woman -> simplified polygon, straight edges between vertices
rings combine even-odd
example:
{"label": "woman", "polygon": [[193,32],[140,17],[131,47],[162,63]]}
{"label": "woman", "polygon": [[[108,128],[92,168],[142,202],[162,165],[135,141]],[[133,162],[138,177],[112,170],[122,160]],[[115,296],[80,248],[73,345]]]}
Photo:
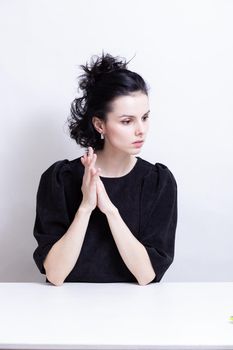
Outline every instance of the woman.
{"label": "woman", "polygon": [[167,166],[160,163],[152,164],[137,155],[146,139],[149,128],[149,110],[148,89],[142,77],[136,73],[128,70],[126,60],[103,53],[101,57],[93,58],[90,64],[82,65],[84,72],[80,77],[79,86],[83,93],[82,97],[76,98],[71,105],[71,117],[69,121],[70,136],[80,145],[88,150],[83,156],[72,160],[59,160],[53,164],[42,174],[37,194],[37,203],[34,233],[38,246],[33,255],[35,261],[41,273],[46,275],[46,281],[58,286],[66,282],[135,282],[142,286],[154,282],[159,282],[174,259],[175,235],[177,220],[177,186],[175,178]]}

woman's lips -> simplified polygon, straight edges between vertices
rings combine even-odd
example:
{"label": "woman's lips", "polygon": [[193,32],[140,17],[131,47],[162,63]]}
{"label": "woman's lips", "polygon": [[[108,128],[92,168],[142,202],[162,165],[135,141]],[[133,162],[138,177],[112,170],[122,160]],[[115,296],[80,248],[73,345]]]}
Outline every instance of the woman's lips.
{"label": "woman's lips", "polygon": [[139,142],[135,142],[132,144],[136,147],[141,147],[143,145],[143,141]]}

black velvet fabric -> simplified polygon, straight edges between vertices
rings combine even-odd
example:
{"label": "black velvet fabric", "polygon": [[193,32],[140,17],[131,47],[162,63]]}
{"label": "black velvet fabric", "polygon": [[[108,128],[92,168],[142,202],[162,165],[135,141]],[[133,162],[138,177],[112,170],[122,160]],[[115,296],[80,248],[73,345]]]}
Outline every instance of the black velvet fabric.
{"label": "black velvet fabric", "polygon": [[[158,163],[153,164],[137,156],[137,161],[132,170],[124,176],[116,178],[110,178],[100,177],[113,204],[117,207],[122,218],[135,237],[145,246],[156,275],[152,282],[159,282],[174,260],[175,244],[175,237],[177,222],[177,183],[171,171],[164,164]],[[65,159],[57,161],[44,171],[41,176],[36,198],[36,213],[33,233],[38,245],[33,254],[36,265],[41,273],[45,274],[43,263],[47,254],[55,242],[59,240],[67,230],[72,222],[82,200],[82,193],[81,188],[84,169],[80,157],[72,160]],[[64,282],[94,282],[98,283],[117,282],[137,282],[136,278],[129,270],[121,257],[111,233],[106,216],[97,207],[92,211],[80,254],[74,267],[66,278]]]}

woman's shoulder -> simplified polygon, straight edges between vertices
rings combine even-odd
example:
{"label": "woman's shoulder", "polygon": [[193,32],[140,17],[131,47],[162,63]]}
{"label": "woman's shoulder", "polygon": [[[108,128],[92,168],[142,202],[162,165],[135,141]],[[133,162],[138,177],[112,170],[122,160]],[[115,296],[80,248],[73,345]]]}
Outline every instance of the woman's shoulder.
{"label": "woman's shoulder", "polygon": [[63,160],[58,160],[52,163],[44,169],[41,175],[41,177],[46,178],[52,177],[57,178],[65,171],[70,170],[70,161],[67,159],[61,159]]}
{"label": "woman's shoulder", "polygon": [[177,196],[177,183],[174,175],[169,166],[163,163],[157,162],[153,164],[148,161],[144,160],[144,166],[148,168],[144,179],[142,187],[141,200],[143,204],[143,211],[145,216],[149,213],[159,202],[161,206],[168,206]]}
{"label": "woman's shoulder", "polygon": [[83,170],[81,166],[82,165],[81,160],[80,161],[81,155],[80,157],[70,160],[66,158],[67,159],[61,159],[56,161],[51,164],[46,168],[44,170],[41,175],[41,178],[45,181],[52,181],[56,183],[59,183],[65,180],[66,178],[75,176],[77,179],[80,173],[80,176]]}
{"label": "woman's shoulder", "polygon": [[75,167],[80,167],[81,164],[82,166],[81,160],[81,156],[77,157],[79,158],[75,158],[70,160],[66,158],[67,159],[58,160],[52,163],[46,168],[45,167],[44,173],[47,172],[56,171],[66,170],[70,171],[74,170]]}
{"label": "woman's shoulder", "polygon": [[144,167],[145,177],[145,181],[156,187],[166,185],[169,181],[173,186],[177,187],[177,183],[174,174],[172,169],[171,171],[170,166],[169,166],[163,163],[157,162],[153,163],[149,161],[142,158],[140,158],[143,169]]}

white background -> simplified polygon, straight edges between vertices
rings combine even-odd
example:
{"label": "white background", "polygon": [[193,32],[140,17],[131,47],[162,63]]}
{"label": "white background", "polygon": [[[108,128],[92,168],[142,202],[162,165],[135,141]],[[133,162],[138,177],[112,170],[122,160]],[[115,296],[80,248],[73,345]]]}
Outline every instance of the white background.
{"label": "white background", "polygon": [[78,158],[84,151],[68,135],[66,124],[71,102],[77,95],[77,77],[81,72],[78,66],[85,63],[94,54],[101,54],[102,50],[129,59],[136,55],[129,64],[128,68],[141,74],[150,87],[150,104],[151,110],[150,129],[146,143],[138,155],[153,163],[159,162],[167,165],[176,178],[178,186],[178,220],[176,239],[175,260],[161,281],[233,281],[233,214],[233,151],[232,124],[233,102],[233,1],[163,1],[120,0],[116,1],[33,0],[9,1],[0,0],[0,89],[1,126],[0,143],[1,160],[0,185],[0,282],[45,281],[45,276],[40,274],[31,256],[37,245],[32,233],[35,218],[36,194],[41,173],[57,160]]}

